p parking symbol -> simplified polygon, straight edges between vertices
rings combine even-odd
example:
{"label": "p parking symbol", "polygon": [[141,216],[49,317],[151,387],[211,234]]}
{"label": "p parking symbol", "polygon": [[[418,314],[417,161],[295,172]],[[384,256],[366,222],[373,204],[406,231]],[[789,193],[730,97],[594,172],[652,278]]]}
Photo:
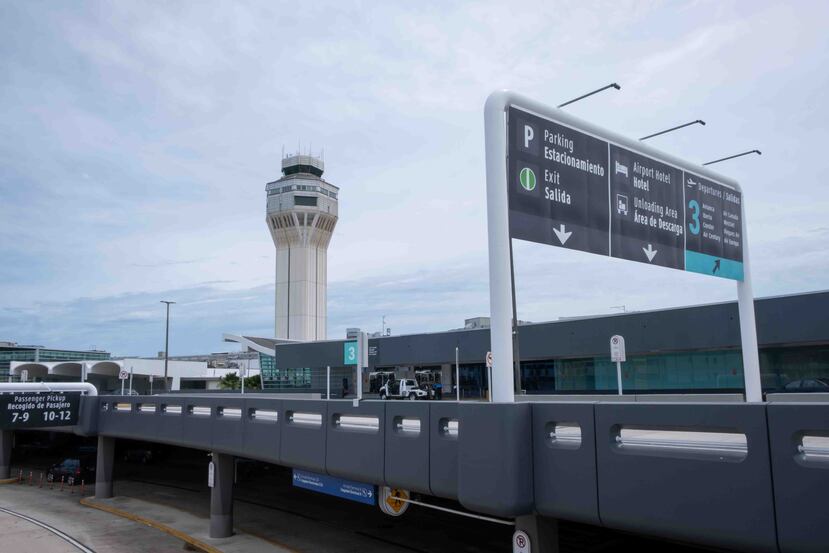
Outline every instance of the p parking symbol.
{"label": "p parking symbol", "polygon": [[525,123],[524,128],[524,147],[529,149],[530,143],[534,138],[535,134],[533,127]]}
{"label": "p parking symbol", "polygon": [[519,119],[516,129],[516,134],[515,139],[517,148],[524,152],[534,155],[539,155],[540,147],[538,129],[534,123],[523,119]]}

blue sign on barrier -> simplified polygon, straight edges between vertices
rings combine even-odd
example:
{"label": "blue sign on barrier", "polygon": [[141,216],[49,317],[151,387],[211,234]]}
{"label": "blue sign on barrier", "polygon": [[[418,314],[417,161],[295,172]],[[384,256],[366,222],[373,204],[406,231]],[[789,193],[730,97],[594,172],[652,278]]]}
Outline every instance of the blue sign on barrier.
{"label": "blue sign on barrier", "polygon": [[297,469],[293,469],[293,485],[302,488],[346,499],[371,505],[375,505],[375,487],[369,484],[339,479],[337,478]]}

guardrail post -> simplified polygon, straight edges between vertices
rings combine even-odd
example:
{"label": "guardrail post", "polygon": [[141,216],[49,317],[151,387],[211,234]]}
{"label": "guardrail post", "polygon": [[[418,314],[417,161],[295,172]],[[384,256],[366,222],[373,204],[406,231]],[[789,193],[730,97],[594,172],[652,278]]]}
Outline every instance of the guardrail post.
{"label": "guardrail post", "polygon": [[233,535],[233,502],[234,458],[230,455],[213,452],[212,456],[213,470],[213,481],[211,491],[210,526],[209,533],[211,538],[225,538]]}
{"label": "guardrail post", "polygon": [[113,470],[115,458],[114,454],[115,444],[115,439],[110,437],[98,436],[95,490],[95,497],[99,499],[111,498],[113,495]]}
{"label": "guardrail post", "polygon": [[[525,532],[530,539],[530,544],[531,548],[526,548],[527,551],[536,551],[544,553],[557,553],[560,551],[559,544],[558,521],[555,519],[544,517],[540,515],[534,514],[532,515],[520,516],[515,518],[515,530]],[[520,550],[521,544],[513,543],[513,550]],[[513,539],[514,543],[518,539],[517,534]]]}
{"label": "guardrail post", "polygon": [[10,478],[10,461],[13,444],[13,431],[7,430],[2,430],[0,433],[0,479],[6,479]]}

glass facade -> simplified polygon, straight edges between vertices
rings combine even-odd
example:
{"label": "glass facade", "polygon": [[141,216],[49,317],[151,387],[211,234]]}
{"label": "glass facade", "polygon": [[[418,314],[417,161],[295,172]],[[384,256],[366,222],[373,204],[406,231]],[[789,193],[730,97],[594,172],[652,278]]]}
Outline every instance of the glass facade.
{"label": "glass facade", "polygon": [[[629,356],[622,366],[622,388],[631,392],[743,392],[743,365],[740,349],[714,351],[678,352]],[[522,386],[529,394],[572,393],[614,393],[617,388],[616,365],[607,357],[525,361],[521,363]],[[764,390],[770,392],[790,389],[804,379],[829,379],[829,346],[765,348],[760,351],[761,374]]]}
{"label": "glass facade", "polygon": [[[739,349],[718,350],[655,353],[644,355],[629,355],[622,367],[623,390],[632,393],[743,393],[743,357]],[[608,356],[579,358],[530,360],[521,362],[522,386],[528,394],[613,394],[617,391],[616,366]],[[761,349],[760,356],[762,383],[765,392],[793,391],[829,391],[829,345],[785,346]],[[326,388],[326,367],[276,369],[274,357],[260,354],[263,389],[325,393]],[[459,368],[461,398],[486,399],[489,393],[488,371],[484,363],[462,363]],[[331,397],[340,397],[347,392],[353,394],[353,367],[331,367]],[[394,367],[380,368],[366,374],[365,392],[376,393],[383,380],[378,375],[394,372]],[[414,374],[429,369],[439,373],[440,365],[426,367],[416,366],[406,367]],[[446,395],[451,395],[455,382],[455,371],[451,368],[451,386],[446,382]]]}

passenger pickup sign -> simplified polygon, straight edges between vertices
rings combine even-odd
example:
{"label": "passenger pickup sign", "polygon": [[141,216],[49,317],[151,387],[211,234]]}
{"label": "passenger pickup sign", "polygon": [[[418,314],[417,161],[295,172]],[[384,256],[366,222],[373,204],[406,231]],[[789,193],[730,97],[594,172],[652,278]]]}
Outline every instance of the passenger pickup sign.
{"label": "passenger pickup sign", "polygon": [[80,401],[80,392],[23,392],[4,394],[0,394],[0,428],[7,429],[64,426],[72,426],[77,424]]}
{"label": "passenger pickup sign", "polygon": [[376,503],[376,493],[374,485],[340,479],[333,477],[297,469],[293,469],[293,485],[302,488],[366,504],[373,505]]}
{"label": "passenger pickup sign", "polygon": [[742,199],[740,191],[728,185],[696,174],[690,164],[686,167],[617,144],[610,140],[512,106],[508,112],[507,132],[509,220],[510,237],[639,262],[743,281]]}

